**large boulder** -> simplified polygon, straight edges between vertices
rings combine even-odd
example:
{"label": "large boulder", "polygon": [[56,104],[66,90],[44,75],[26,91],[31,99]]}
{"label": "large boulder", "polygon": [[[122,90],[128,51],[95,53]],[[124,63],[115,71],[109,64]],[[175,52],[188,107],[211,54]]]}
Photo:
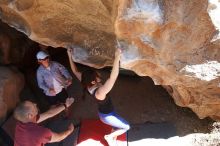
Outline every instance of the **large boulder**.
{"label": "large boulder", "polygon": [[0,1],[0,17],[2,20],[18,30],[26,34],[30,38],[42,44],[47,46],[60,47],[65,47],[73,45],[78,45],[82,47],[84,52],[90,56],[83,60],[89,60],[88,63],[95,65],[98,67],[103,67],[107,65],[111,65],[112,60],[114,52],[114,42],[116,37],[114,33],[114,21],[116,16],[117,10],[117,1],[107,0],[90,0],[76,1],[72,0],[70,1],[60,0],[56,1],[52,0],[43,1],[25,0],[19,0],[9,1]]}
{"label": "large boulder", "polygon": [[200,118],[211,117],[216,120],[220,120],[220,61],[220,41],[219,39],[220,17],[219,13],[220,9],[220,4],[219,0],[192,0],[188,1],[180,0],[98,0],[82,0],[78,1],[72,0],[68,1],[64,0],[49,0],[45,1],[23,0],[4,0],[0,2],[0,17],[5,22],[26,34],[30,38],[42,44],[57,47],[75,47],[73,57],[75,61],[98,68],[111,65],[113,58],[115,46],[118,45],[123,49],[121,64],[123,68],[135,71],[139,76],[150,76],[156,85],[163,85],[172,96],[178,105],[191,108]]}
{"label": "large boulder", "polygon": [[24,78],[23,76],[16,68],[12,67],[6,67],[0,66],[0,120],[4,119],[7,113],[7,112],[11,112],[19,101],[19,95],[24,86]]}
{"label": "large boulder", "polygon": [[128,49],[126,49],[123,58],[123,67],[134,71],[141,76],[150,76],[153,80],[155,84],[164,86],[174,99],[177,105],[185,107],[190,107],[201,119],[209,116],[216,120],[220,120],[220,93],[220,77],[220,43],[218,35],[220,15],[216,15],[220,8],[220,1],[194,0],[189,1],[175,0],[167,0],[163,1],[151,0],[142,1],[127,1],[119,5],[119,9],[122,10],[119,14],[116,21],[116,33],[119,38],[127,41],[121,45]]}
{"label": "large boulder", "polygon": [[[24,56],[28,53],[26,52],[33,52],[33,45],[36,44],[27,37],[22,33],[10,27],[6,24],[1,21],[0,22],[0,64],[6,65],[13,64],[17,66],[21,66],[22,65],[27,64],[28,61],[30,62],[31,60],[25,61],[28,59],[23,59],[28,56]],[[30,57],[30,54],[29,55]]]}

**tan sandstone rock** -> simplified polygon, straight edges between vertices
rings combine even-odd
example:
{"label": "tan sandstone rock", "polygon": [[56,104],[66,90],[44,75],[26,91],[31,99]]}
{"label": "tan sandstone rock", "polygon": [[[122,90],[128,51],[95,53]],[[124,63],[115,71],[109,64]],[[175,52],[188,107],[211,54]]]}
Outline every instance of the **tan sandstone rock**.
{"label": "tan sandstone rock", "polygon": [[220,42],[219,38],[220,18],[219,19],[220,4],[219,0],[192,0],[188,1],[178,0],[83,0],[35,0],[18,0],[10,1],[4,0],[0,2],[0,15],[1,19],[17,29],[23,32],[32,39],[45,45],[50,45],[56,47],[75,47],[73,56],[75,61],[98,68],[111,65],[117,38],[123,50],[121,63],[123,68],[135,71],[139,76],[150,76],[153,80],[155,84],[164,86],[172,96],[178,105],[191,108],[201,118],[210,117],[220,121]]}
{"label": "tan sandstone rock", "polygon": [[[111,65],[112,59],[113,57],[115,36],[114,31],[114,20],[116,16],[117,12],[117,5],[116,0],[70,0],[49,0],[45,1],[41,0],[33,1],[35,0],[15,0],[11,2],[7,1],[0,2],[0,16],[2,20],[10,25],[23,32],[33,40],[45,45],[49,45],[55,47],[65,47],[75,45],[77,45],[84,49],[83,50],[82,54],[85,52],[89,58],[81,58],[82,61],[88,60],[88,63],[96,65],[98,67],[103,67],[107,65]],[[94,57],[97,58],[99,57],[102,56],[99,61],[94,60]]]}
{"label": "tan sandstone rock", "polygon": [[11,110],[14,109],[19,100],[19,95],[24,85],[24,78],[23,76],[17,69],[13,68],[4,67],[0,67],[0,105],[0,120],[4,118],[7,112],[13,111]]}
{"label": "tan sandstone rock", "polygon": [[[220,48],[218,39],[212,40],[218,33],[220,15],[215,14],[212,18],[209,14],[211,13],[208,7],[212,1],[201,0],[183,1],[166,0],[162,2],[158,0],[128,1],[125,0],[124,3],[120,3],[119,7],[122,11],[119,14],[116,21],[116,33],[119,39],[127,40],[123,48],[128,48],[124,57],[125,62],[123,67],[133,70],[140,75],[147,75],[151,77],[156,84],[163,85],[172,96],[178,105],[191,108],[200,118],[204,118],[208,116],[212,117],[213,119],[220,120],[220,88],[219,84],[220,80]],[[219,11],[218,7],[214,7],[211,11]],[[214,1],[219,5],[220,1]],[[212,21],[218,21],[215,23]]]}
{"label": "tan sandstone rock", "polygon": [[[5,65],[14,64],[12,65],[20,66],[22,65],[24,61],[25,53],[29,50],[31,50],[31,45],[32,47],[34,43],[27,38],[24,34],[13,29],[6,24],[1,21],[0,22],[0,64]],[[29,55],[30,57],[30,54]],[[30,63],[30,60],[29,61]]]}

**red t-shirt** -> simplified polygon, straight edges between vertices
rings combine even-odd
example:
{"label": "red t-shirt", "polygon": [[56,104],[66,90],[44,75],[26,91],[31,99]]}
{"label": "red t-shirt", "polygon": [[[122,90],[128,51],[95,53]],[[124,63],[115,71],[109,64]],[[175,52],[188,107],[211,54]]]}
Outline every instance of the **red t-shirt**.
{"label": "red t-shirt", "polygon": [[15,131],[15,135],[14,146],[44,146],[44,144],[48,143],[51,139],[52,135],[52,131],[47,128],[40,126],[36,123],[25,123],[17,122]]}

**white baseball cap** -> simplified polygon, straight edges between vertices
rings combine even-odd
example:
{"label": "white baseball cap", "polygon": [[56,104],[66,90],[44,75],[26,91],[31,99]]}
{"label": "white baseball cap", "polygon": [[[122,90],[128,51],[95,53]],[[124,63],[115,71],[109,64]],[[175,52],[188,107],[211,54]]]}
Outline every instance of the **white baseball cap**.
{"label": "white baseball cap", "polygon": [[48,53],[43,51],[39,51],[36,55],[36,58],[39,60],[44,59],[50,55]]}

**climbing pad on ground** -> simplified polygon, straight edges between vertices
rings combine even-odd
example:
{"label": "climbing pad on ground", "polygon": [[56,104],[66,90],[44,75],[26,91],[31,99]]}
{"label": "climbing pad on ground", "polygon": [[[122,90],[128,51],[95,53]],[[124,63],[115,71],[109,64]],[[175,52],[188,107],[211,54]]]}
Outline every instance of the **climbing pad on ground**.
{"label": "climbing pad on ground", "polygon": [[[105,124],[99,120],[83,120],[81,123],[80,129],[77,146],[108,146],[107,142],[105,141],[104,136],[105,135],[110,133],[112,129],[111,126]],[[127,141],[126,134],[123,134],[117,138],[117,146],[127,146]]]}

